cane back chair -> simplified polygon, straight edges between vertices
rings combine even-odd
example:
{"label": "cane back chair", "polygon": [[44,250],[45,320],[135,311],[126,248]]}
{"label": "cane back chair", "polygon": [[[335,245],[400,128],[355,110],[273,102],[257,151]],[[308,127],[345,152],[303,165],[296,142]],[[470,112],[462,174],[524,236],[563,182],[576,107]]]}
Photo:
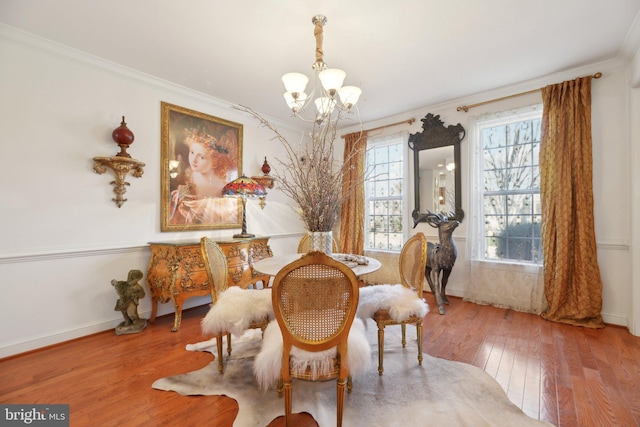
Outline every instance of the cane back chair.
{"label": "cane back chair", "polygon": [[[274,280],[272,290],[272,299],[275,317],[280,328],[283,340],[281,385],[284,390],[285,415],[287,426],[290,425],[292,406],[292,378],[311,380],[324,380],[337,377],[337,425],[341,427],[346,383],[350,393],[351,386],[347,356],[348,336],[356,313],[359,296],[357,277],[350,268],[321,252],[311,252],[282,268]],[[333,365],[329,371],[321,372],[309,366],[300,368],[301,364],[293,361],[291,356],[292,346],[308,352],[318,352],[337,347]]]}

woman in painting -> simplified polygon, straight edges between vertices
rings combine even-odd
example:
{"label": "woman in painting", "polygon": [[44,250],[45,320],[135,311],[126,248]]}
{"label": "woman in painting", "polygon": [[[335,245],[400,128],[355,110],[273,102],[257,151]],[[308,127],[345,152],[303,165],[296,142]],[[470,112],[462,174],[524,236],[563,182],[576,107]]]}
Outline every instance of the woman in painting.
{"label": "woman in painting", "polygon": [[237,222],[237,200],[222,198],[222,189],[225,184],[237,177],[237,166],[234,162],[237,157],[238,142],[234,130],[229,130],[218,139],[206,133],[193,129],[185,129],[185,143],[189,150],[188,158],[189,166],[185,172],[185,183],[181,185],[171,193],[171,205],[170,224],[212,224],[228,222]]}

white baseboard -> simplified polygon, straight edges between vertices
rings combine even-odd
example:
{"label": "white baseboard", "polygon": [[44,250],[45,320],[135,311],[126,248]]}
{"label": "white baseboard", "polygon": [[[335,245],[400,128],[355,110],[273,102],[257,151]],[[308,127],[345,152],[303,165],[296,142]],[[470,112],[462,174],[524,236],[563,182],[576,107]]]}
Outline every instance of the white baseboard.
{"label": "white baseboard", "polygon": [[[124,320],[119,316],[118,318],[110,319],[72,329],[52,333],[47,335],[36,337],[32,337],[26,340],[11,342],[0,347],[0,360],[4,358],[39,349],[97,333],[113,329]],[[169,315],[175,313],[172,303],[159,304],[158,309],[157,316]],[[203,300],[200,298],[194,298],[184,303],[183,310],[203,305]],[[140,317],[148,319],[151,315],[151,310],[146,310],[139,313]],[[171,333],[169,328],[167,328],[167,333]]]}

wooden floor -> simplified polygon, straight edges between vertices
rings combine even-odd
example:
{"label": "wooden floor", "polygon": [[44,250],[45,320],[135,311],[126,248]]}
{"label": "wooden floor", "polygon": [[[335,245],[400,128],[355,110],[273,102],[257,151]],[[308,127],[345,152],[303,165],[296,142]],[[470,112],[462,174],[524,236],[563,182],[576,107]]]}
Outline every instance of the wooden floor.
{"label": "wooden floor", "polygon": [[[425,352],[433,356],[469,363],[482,368],[498,381],[512,401],[531,417],[547,421],[557,426],[640,426],[640,338],[634,337],[624,328],[610,327],[600,330],[592,330],[547,322],[536,316],[488,306],[481,306],[452,298],[446,315],[439,315],[436,310],[426,316],[423,339]],[[209,353],[185,352],[185,344],[202,340],[199,322],[206,312],[207,306],[185,311],[180,332],[171,333],[172,316],[162,317],[140,334],[119,336],[110,331],[0,361],[0,403],[41,404],[70,403],[71,426],[231,426],[239,408],[233,399],[220,396],[185,396],[152,389],[151,384],[158,378],[198,369],[212,361]],[[302,414],[294,425],[300,427],[317,425],[310,417]],[[436,307],[430,293],[426,295],[430,307]],[[270,426],[283,425],[282,419],[276,419]]]}

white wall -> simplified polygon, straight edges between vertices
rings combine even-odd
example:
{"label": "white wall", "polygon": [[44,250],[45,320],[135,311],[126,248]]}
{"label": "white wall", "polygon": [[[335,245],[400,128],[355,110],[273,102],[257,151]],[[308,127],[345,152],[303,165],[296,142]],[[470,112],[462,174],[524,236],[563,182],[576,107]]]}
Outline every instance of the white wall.
{"label": "white wall", "polygon": [[[599,264],[603,285],[603,307],[602,314],[605,322],[630,327],[635,334],[639,333],[640,325],[633,331],[632,297],[631,224],[631,172],[633,159],[638,159],[638,148],[633,149],[635,157],[631,158],[629,100],[631,90],[628,75],[629,65],[620,61],[609,61],[563,72],[512,86],[474,95],[443,104],[429,106],[374,122],[364,124],[364,130],[413,118],[417,121],[411,125],[402,125],[375,132],[372,136],[386,135],[401,131],[420,132],[422,124],[419,120],[429,113],[439,115],[446,125],[461,124],[468,132],[471,118],[482,114],[540,103],[542,98],[539,92],[473,108],[468,113],[457,111],[457,107],[499,98],[540,88],[547,85],[602,71],[603,77],[592,82],[592,116],[594,176],[595,225]],[[458,250],[458,257],[447,288],[447,294],[463,296],[466,283],[473,279],[468,275],[467,222],[463,221],[453,234]],[[466,137],[461,144],[462,201],[465,212],[469,212],[469,177],[467,173],[470,159]],[[411,233],[423,231],[430,241],[437,240],[436,230],[421,222]],[[413,187],[406,189],[411,196],[411,203],[407,210],[409,214],[413,209]],[[638,205],[638,187],[637,183],[634,199]],[[635,289],[635,301],[640,294],[640,290]],[[376,277],[380,281],[384,282],[386,278]],[[344,134],[356,129],[346,129]],[[372,250],[369,255],[376,256]]]}
{"label": "white wall", "polygon": [[[0,357],[114,327],[124,319],[114,308],[117,296],[109,281],[113,279],[123,280],[131,268],[146,271],[150,255],[148,241],[197,240],[203,235],[226,237],[239,230],[160,232],[160,105],[163,101],[244,124],[243,170],[248,176],[260,174],[265,155],[275,167],[280,144],[272,140],[271,132],[259,127],[256,119],[232,109],[230,104],[4,27],[0,27],[0,127],[3,131],[0,167],[4,179],[0,192],[0,307]],[[275,253],[292,252],[305,229],[283,194],[275,189],[270,191],[263,211],[256,201],[248,201],[247,218],[249,232],[272,236],[270,243]],[[127,200],[121,208],[115,206],[111,172],[101,175],[93,171],[93,156],[114,156],[120,150],[111,138],[111,131],[118,126],[123,114],[136,139],[127,152],[146,164],[142,178],[128,177]],[[148,294],[139,310],[143,317],[149,317],[150,299]],[[276,123],[283,134],[299,139],[299,133]],[[186,302],[186,307],[207,303],[207,298],[195,298]],[[172,304],[160,304],[159,314],[173,312]]]}

